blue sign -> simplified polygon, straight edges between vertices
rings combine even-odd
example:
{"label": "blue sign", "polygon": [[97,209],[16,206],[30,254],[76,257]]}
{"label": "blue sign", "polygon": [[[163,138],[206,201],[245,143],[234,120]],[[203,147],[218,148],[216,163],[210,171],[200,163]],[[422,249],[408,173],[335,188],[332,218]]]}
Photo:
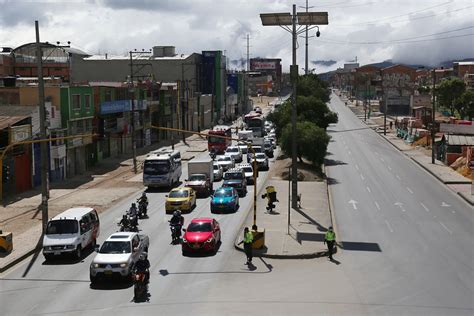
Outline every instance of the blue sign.
{"label": "blue sign", "polygon": [[106,101],[101,103],[100,112],[102,114],[108,114],[117,113],[130,112],[131,110],[131,100],[118,100],[114,101]]}

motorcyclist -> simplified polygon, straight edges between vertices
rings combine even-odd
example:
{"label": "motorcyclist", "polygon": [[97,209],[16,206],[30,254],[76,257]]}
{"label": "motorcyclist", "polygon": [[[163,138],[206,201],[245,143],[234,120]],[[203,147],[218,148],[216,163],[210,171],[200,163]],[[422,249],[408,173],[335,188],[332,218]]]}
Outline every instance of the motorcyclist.
{"label": "motorcyclist", "polygon": [[148,203],[148,199],[145,192],[143,192],[141,197],[137,199],[138,204],[140,210],[143,206],[144,213],[142,214],[146,216]]}
{"label": "motorcyclist", "polygon": [[[173,242],[174,242],[179,238],[181,234],[181,230],[183,225],[184,225],[184,218],[179,210],[178,210],[174,212],[172,217],[169,222],[170,223],[170,227],[172,231],[172,233],[176,232],[176,236],[173,233],[172,236]],[[173,230],[174,228],[175,230],[175,231]]]}
{"label": "motorcyclist", "polygon": [[119,226],[123,227],[123,229],[127,228],[128,226],[129,228],[130,222],[127,216],[127,215],[124,214],[122,217],[122,218],[118,224]]}
{"label": "motorcyclist", "polygon": [[262,198],[267,198],[267,205],[266,209],[270,211],[272,211],[274,207],[274,204],[272,203],[279,202],[277,198],[277,193],[274,187],[275,186],[267,186],[266,189],[266,193],[262,195]]}
{"label": "motorcyclist", "polygon": [[209,153],[210,156],[212,160],[215,160],[217,153],[215,148],[212,148]]}
{"label": "motorcyclist", "polygon": [[135,227],[139,226],[138,225],[138,219],[137,215],[138,211],[136,205],[136,203],[132,203],[132,204],[129,210],[128,211],[128,215],[129,215],[131,220],[131,224]]}
{"label": "motorcyclist", "polygon": [[139,259],[136,263],[134,267],[134,272],[137,273],[141,272],[145,273],[145,282],[148,282],[150,274],[149,272],[150,264],[150,263],[147,257],[147,252],[142,252],[139,257]]}

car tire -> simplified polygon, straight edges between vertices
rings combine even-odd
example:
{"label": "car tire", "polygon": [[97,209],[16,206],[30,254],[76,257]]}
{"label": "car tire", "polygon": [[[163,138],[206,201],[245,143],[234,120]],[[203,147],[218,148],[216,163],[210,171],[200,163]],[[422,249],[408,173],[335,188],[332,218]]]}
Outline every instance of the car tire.
{"label": "car tire", "polygon": [[76,249],[75,254],[75,258],[79,260],[82,259],[82,248],[80,244],[79,244]]}
{"label": "car tire", "polygon": [[97,283],[98,279],[98,277],[96,276],[92,276],[94,275],[90,274],[90,281],[91,285],[93,285]]}
{"label": "car tire", "polygon": [[45,260],[48,261],[52,261],[52,260],[54,257],[54,255],[50,254],[44,254]]}

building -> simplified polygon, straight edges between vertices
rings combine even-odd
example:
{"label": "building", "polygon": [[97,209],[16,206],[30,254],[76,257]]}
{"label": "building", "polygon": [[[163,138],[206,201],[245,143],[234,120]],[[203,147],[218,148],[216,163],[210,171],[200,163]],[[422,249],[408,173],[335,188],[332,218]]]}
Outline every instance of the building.
{"label": "building", "polygon": [[389,114],[390,115],[410,115],[410,98],[414,93],[415,87],[416,69],[402,65],[394,65],[389,67],[384,68],[380,70],[381,78],[381,82],[382,94],[384,99],[380,106],[380,112]]}
{"label": "building", "polygon": [[266,95],[278,95],[278,91],[281,91],[282,75],[282,67],[280,58],[251,58],[250,61],[250,72],[259,72],[262,77],[266,77],[267,79],[264,85],[260,86],[261,92]]}

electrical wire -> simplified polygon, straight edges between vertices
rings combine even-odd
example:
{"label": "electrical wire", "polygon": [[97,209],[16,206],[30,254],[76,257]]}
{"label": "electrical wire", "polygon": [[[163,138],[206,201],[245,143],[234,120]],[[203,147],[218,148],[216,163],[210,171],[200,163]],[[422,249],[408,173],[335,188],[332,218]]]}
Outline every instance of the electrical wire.
{"label": "electrical wire", "polygon": [[468,33],[470,34],[465,34],[446,37],[442,37],[430,39],[411,40],[407,40],[401,41],[403,40],[395,41],[389,41],[367,42],[347,42],[339,41],[323,40],[319,40],[319,41],[330,44],[349,45],[367,45],[388,44],[399,44],[412,43],[425,42],[441,40],[457,38],[465,37],[474,35],[474,33]]}

